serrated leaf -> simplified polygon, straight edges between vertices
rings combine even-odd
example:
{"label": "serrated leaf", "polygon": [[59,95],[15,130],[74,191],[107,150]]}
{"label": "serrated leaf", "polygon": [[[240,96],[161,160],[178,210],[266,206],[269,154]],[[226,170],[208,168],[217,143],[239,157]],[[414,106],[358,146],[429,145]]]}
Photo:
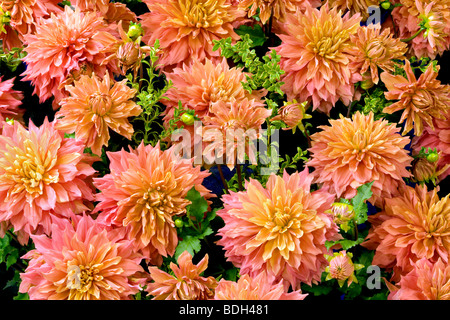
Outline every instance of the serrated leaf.
{"label": "serrated leaf", "polygon": [[19,258],[19,253],[17,249],[13,248],[15,250],[11,250],[11,251],[7,257],[6,260],[6,269],[9,269],[10,266],[17,262],[18,256]]}
{"label": "serrated leaf", "polygon": [[266,39],[267,39],[261,26],[260,25],[256,25],[252,28],[251,26],[243,25],[242,25],[237,29],[235,29],[235,32],[242,38],[247,33],[252,41],[252,43],[251,47],[257,46],[261,46],[265,43]]}
{"label": "serrated leaf", "polygon": [[204,213],[207,211],[208,207],[208,203],[195,188],[193,186],[193,188],[189,190],[185,198],[191,201],[191,203],[187,208],[188,214],[194,217],[195,217],[196,221],[202,221],[204,216]]}
{"label": "serrated leaf", "polygon": [[201,248],[200,240],[196,237],[190,236],[189,235],[185,237],[178,244],[175,253],[174,257],[177,261],[180,255],[185,251],[188,251],[194,257],[195,253],[199,252]]}
{"label": "serrated leaf", "polygon": [[364,184],[357,188],[357,193],[354,198],[352,198],[351,202],[355,212],[355,220],[357,224],[361,224],[365,222],[367,219],[367,214],[368,208],[366,203],[364,202],[372,196],[372,193],[371,188],[374,182],[373,180],[372,182]]}

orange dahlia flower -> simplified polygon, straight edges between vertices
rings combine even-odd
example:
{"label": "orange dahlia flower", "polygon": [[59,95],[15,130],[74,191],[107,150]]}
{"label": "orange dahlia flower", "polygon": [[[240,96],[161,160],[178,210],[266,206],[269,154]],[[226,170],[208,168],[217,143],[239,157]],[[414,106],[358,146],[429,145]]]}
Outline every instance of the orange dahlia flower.
{"label": "orange dahlia flower", "polygon": [[35,235],[31,236],[36,249],[30,251],[22,258],[30,260],[27,269],[21,275],[22,280],[19,291],[23,293],[27,292],[32,300],[128,300],[130,296],[139,292],[139,285],[140,281],[138,272],[144,272],[139,264],[143,258],[135,253],[132,241],[123,239],[116,230],[108,231],[89,216],[82,217],[74,217],[72,221],[68,219],[60,219],[52,225],[52,234],[51,238],[44,235],[39,236]]}
{"label": "orange dahlia flower", "polygon": [[94,185],[101,191],[97,195],[98,204],[94,210],[100,213],[98,218],[106,224],[116,227],[128,227],[130,239],[135,239],[137,247],[142,250],[146,258],[158,264],[162,263],[162,256],[173,255],[178,242],[178,237],[173,218],[174,216],[184,214],[190,201],[185,198],[188,191],[194,186],[203,196],[210,197],[209,190],[201,185],[203,179],[210,174],[205,171],[201,171],[199,167],[193,167],[191,160],[183,159],[177,159],[171,149],[161,151],[159,143],[155,146],[140,144],[136,150],[112,152],[106,152],[110,162],[110,174],[94,179]]}
{"label": "orange dahlia flower", "polygon": [[237,282],[221,279],[215,291],[215,300],[302,300],[309,294],[301,294],[301,290],[286,293],[282,281],[275,283],[270,282],[265,272],[262,272],[253,278],[246,274],[242,275]]}
{"label": "orange dahlia flower", "polygon": [[426,186],[418,185],[414,188],[406,186],[402,189],[402,194],[387,200],[383,211],[369,217],[369,221],[373,224],[366,241],[362,245],[376,252],[372,263],[381,267],[394,270],[393,281],[397,282],[401,275],[405,275],[413,269],[413,264],[424,257],[432,262],[436,262],[440,258],[447,263],[450,251],[450,194],[440,200],[436,188],[428,192]]}
{"label": "orange dahlia flower", "polygon": [[55,97],[53,106],[55,110],[60,106],[56,103],[63,98],[64,94],[58,87],[64,81],[71,71],[80,70],[82,64],[92,64],[97,75],[102,77],[106,72],[106,67],[100,65],[106,57],[106,48],[116,41],[115,37],[107,32],[101,31],[104,27],[103,19],[94,12],[82,13],[76,7],[74,12],[69,6],[65,6],[64,12],[57,14],[51,14],[51,18],[41,21],[36,27],[36,33],[24,35],[27,46],[25,50],[28,54],[22,59],[27,65],[23,80],[30,80],[34,86],[34,93],[38,95],[41,103],[53,96]]}
{"label": "orange dahlia flower", "polygon": [[25,109],[19,108],[22,103],[23,95],[21,92],[12,89],[14,84],[14,78],[3,81],[2,77],[0,77],[0,126],[3,126],[3,123],[6,119],[21,120]]}
{"label": "orange dahlia flower", "polygon": [[327,264],[324,254],[329,253],[325,246],[325,241],[339,238],[338,229],[330,216],[324,212],[332,206],[334,196],[321,190],[310,192],[310,186],[313,178],[307,168],[303,171],[290,175],[285,172],[282,177],[274,175],[270,176],[265,188],[256,180],[251,179],[246,185],[246,191],[223,195],[224,208],[216,212],[224,221],[226,225],[217,232],[221,238],[217,243],[224,247],[226,258],[240,269],[241,274],[249,274],[252,278],[261,272],[266,272],[271,282],[278,282],[282,280],[286,289],[291,285],[294,291],[299,288],[301,282],[311,284],[312,281],[320,281],[320,277]]}
{"label": "orange dahlia flower", "polygon": [[246,154],[252,163],[256,163],[256,146],[250,144],[260,137],[260,130],[262,125],[272,112],[261,103],[251,100],[246,99],[241,101],[234,100],[228,103],[220,101],[212,105],[211,109],[211,114],[203,119],[205,126],[199,128],[203,141],[206,145],[203,152],[203,157],[209,165],[216,161],[220,161],[219,164],[224,163],[232,170],[237,163],[244,164]]}
{"label": "orange dahlia flower", "polygon": [[231,37],[235,42],[241,38],[232,30],[244,21],[245,12],[232,5],[230,0],[159,0],[153,1],[145,0],[150,12],[140,16],[141,22],[145,32],[142,40],[151,46],[158,39],[163,53],[159,63],[166,68],[180,66],[182,62],[187,62],[193,59],[203,60],[207,58],[217,58],[221,55],[219,51],[213,51],[213,40]]}
{"label": "orange dahlia flower", "polygon": [[330,7],[334,8],[335,7],[344,12],[348,10],[351,15],[360,14],[365,22],[369,16],[369,7],[374,6],[378,7],[380,2],[379,0],[327,0]]}
{"label": "orange dahlia flower", "polygon": [[[412,141],[413,154],[418,154],[422,147],[429,148],[436,148],[440,152],[439,159],[437,163],[437,170],[439,171],[443,169],[446,165],[450,164],[450,112],[447,112],[445,119],[433,119],[433,128],[426,124],[425,123],[423,134],[419,137],[415,136]],[[442,180],[447,177],[450,173],[450,169],[448,169],[438,176],[439,180]]]}
{"label": "orange dahlia flower", "polygon": [[149,267],[150,276],[155,281],[148,284],[146,291],[153,296],[153,300],[208,300],[214,298],[214,291],[217,286],[217,281],[214,277],[210,276],[206,278],[201,276],[208,266],[208,254],[195,266],[192,262],[192,256],[188,251],[184,251],[178,258],[178,266],[171,262],[169,266],[173,273],[173,276],[155,267]]}
{"label": "orange dahlia flower", "polygon": [[109,136],[109,128],[130,140],[134,131],[132,125],[128,122],[128,118],[134,116],[138,116],[142,111],[141,107],[132,100],[136,93],[135,89],[130,88],[126,85],[127,79],[117,82],[111,81],[108,73],[102,81],[96,75],[90,76],[83,75],[71,86],[66,86],[66,89],[69,93],[69,97],[62,99],[60,103],[61,107],[56,114],[56,128],[65,132],[70,133],[75,132],[75,137],[86,143],[86,147],[90,147],[94,154],[101,155],[102,146],[108,146]]}
{"label": "orange dahlia flower", "polygon": [[272,16],[279,22],[283,23],[285,20],[285,16],[289,13],[295,13],[299,8],[304,9],[306,3],[307,3],[314,7],[318,7],[321,3],[320,0],[239,0],[238,7],[243,10],[248,10],[248,17],[251,17],[257,14],[257,10],[259,9],[259,18],[264,25],[270,18]]}
{"label": "orange dahlia flower", "polygon": [[391,292],[388,297],[388,300],[450,300],[450,267],[448,263],[439,258],[435,263],[431,263],[428,259],[422,259],[416,262],[413,270],[404,276],[402,276],[400,282],[395,286],[387,285]]}
{"label": "orange dahlia flower", "polygon": [[424,57],[435,59],[437,55],[442,55],[444,51],[449,49],[450,45],[450,3],[446,0],[399,0],[400,6],[395,7],[392,12],[392,16],[400,32],[400,38],[407,39],[413,37],[420,29],[423,25],[426,29],[423,31],[410,42],[408,53],[419,58]]}
{"label": "orange dahlia flower", "polygon": [[407,59],[404,69],[408,78],[406,78],[401,75],[395,75],[385,72],[381,74],[381,78],[389,92],[385,92],[385,97],[390,100],[400,100],[383,109],[383,112],[391,114],[397,111],[403,110],[401,118],[399,122],[401,123],[405,121],[404,134],[408,133],[414,127],[414,132],[416,136],[422,135],[424,122],[433,128],[433,118],[444,119],[446,113],[450,107],[450,85],[444,85],[437,79],[439,66],[436,66],[437,71],[435,71],[432,62],[428,67],[424,73],[420,75],[419,79],[416,78],[408,60]]}
{"label": "orange dahlia flower", "polygon": [[322,131],[316,133],[311,136],[312,146],[309,150],[312,156],[307,165],[315,168],[314,175],[317,182],[322,184],[324,188],[337,195],[337,197],[352,198],[356,195],[356,189],[363,184],[374,181],[372,187],[373,197],[368,201],[381,207],[383,198],[387,198],[397,194],[399,186],[404,184],[403,178],[412,176],[405,168],[411,165],[412,159],[404,148],[411,140],[407,137],[403,137],[397,132],[401,129],[383,119],[375,121],[373,113],[365,115],[358,111],[349,119],[342,116],[337,120],[329,120],[331,126],[321,126]]}
{"label": "orange dahlia flower", "polygon": [[0,199],[0,221],[9,221],[16,230],[23,230],[30,235],[36,232],[49,234],[53,217],[67,217],[74,213],[80,213],[89,209],[84,202],[94,200],[93,191],[89,181],[95,171],[91,166],[93,159],[83,154],[84,144],[77,140],[64,137],[63,133],[56,130],[53,123],[49,123],[46,119],[41,127],[36,127],[31,121],[27,130],[17,120],[13,125],[5,124],[0,139]]}
{"label": "orange dahlia flower", "polygon": [[346,106],[354,99],[354,84],[361,79],[360,74],[351,68],[351,63],[354,58],[350,51],[354,45],[351,40],[351,35],[356,33],[361,19],[359,15],[350,16],[349,12],[342,17],[341,12],[334,8],[330,10],[326,3],[319,10],[306,5],[304,15],[299,11],[286,17],[284,28],[285,34],[279,34],[282,44],[274,49],[281,56],[280,65],[285,72],[281,80],[285,82],[281,89],[287,94],[287,100],[312,101],[313,108],[328,113],[340,98]]}
{"label": "orange dahlia flower", "polygon": [[378,67],[385,71],[395,72],[395,64],[394,59],[405,60],[404,54],[407,52],[407,44],[394,37],[389,28],[382,31],[380,24],[370,24],[369,26],[359,28],[357,32],[351,36],[352,41],[355,45],[354,56],[355,54],[354,68],[360,70],[360,72],[363,76],[363,80],[370,79],[374,84],[378,84],[379,78]]}

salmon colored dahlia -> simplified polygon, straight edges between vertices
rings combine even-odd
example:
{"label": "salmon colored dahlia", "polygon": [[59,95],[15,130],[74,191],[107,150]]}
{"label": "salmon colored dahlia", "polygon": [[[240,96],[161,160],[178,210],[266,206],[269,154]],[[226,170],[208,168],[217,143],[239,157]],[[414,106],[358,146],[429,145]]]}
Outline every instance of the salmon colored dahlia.
{"label": "salmon colored dahlia", "polygon": [[261,272],[266,272],[271,282],[277,282],[282,280],[286,290],[291,285],[293,290],[299,289],[302,282],[309,284],[318,281],[327,264],[324,254],[330,253],[325,246],[325,241],[339,239],[338,228],[330,216],[324,212],[332,206],[334,196],[321,190],[311,192],[310,188],[313,177],[306,168],[301,172],[297,172],[291,175],[284,172],[283,177],[274,175],[270,176],[265,189],[258,180],[251,179],[246,185],[246,191],[232,193],[221,196],[225,207],[216,213],[224,220],[225,226],[217,232],[221,238],[217,243],[224,247],[226,259],[240,269],[241,274],[249,274],[252,278]]}
{"label": "salmon colored dahlia", "polygon": [[406,186],[402,189],[402,194],[387,200],[383,211],[369,217],[372,227],[363,246],[371,250],[376,250],[372,264],[394,271],[392,280],[397,283],[401,275],[405,275],[413,269],[413,264],[418,260],[425,258],[435,263],[440,257],[445,263],[448,263],[450,248],[450,194],[440,200],[436,188],[428,192],[426,186],[418,185],[414,188]]}
{"label": "salmon colored dahlia", "polygon": [[145,0],[150,12],[140,16],[141,22],[144,29],[143,41],[151,46],[158,39],[163,53],[159,63],[166,68],[180,67],[182,63],[197,59],[202,61],[206,58],[220,58],[220,50],[213,51],[213,41],[231,37],[234,42],[241,38],[232,30],[244,21],[245,11],[240,10],[228,0]]}
{"label": "salmon colored dahlia", "polygon": [[95,172],[91,165],[94,159],[83,154],[84,144],[80,141],[64,137],[63,133],[56,130],[53,123],[49,123],[47,118],[39,128],[30,121],[28,130],[16,121],[13,125],[5,124],[0,139],[0,200],[0,221],[9,221],[15,230],[23,230],[30,235],[36,232],[49,234],[53,217],[67,217],[74,212],[80,213],[89,209],[84,202],[94,200],[90,179]]}
{"label": "salmon colored dahlia", "polygon": [[[14,78],[3,81],[3,77],[0,77],[0,123],[1,123],[7,119],[21,120],[25,109],[21,109],[19,106],[22,104],[23,94],[17,90],[13,90]],[[0,124],[0,127],[4,125]]]}
{"label": "salmon colored dahlia", "polygon": [[56,15],[52,13],[50,19],[42,20],[37,24],[35,33],[24,36],[27,46],[25,50],[28,54],[22,59],[27,65],[22,81],[31,81],[34,86],[34,93],[38,95],[41,103],[53,96],[55,97],[54,110],[58,108],[57,102],[65,96],[58,86],[64,81],[71,71],[80,70],[82,64],[89,63],[93,65],[98,76],[103,76],[106,71],[106,66],[100,66],[106,56],[105,50],[116,41],[115,37],[107,32],[101,31],[104,27],[103,19],[94,12],[82,13],[76,7],[74,12],[69,6],[65,6],[64,12]]}
{"label": "salmon colored dahlia", "polygon": [[140,144],[136,150],[112,152],[106,152],[110,162],[110,174],[94,179],[94,185],[101,191],[96,195],[99,203],[96,207],[95,211],[100,213],[98,217],[103,223],[117,227],[128,227],[130,239],[135,239],[137,247],[142,250],[146,258],[157,264],[162,263],[162,256],[173,255],[178,242],[178,238],[173,217],[186,213],[186,206],[191,202],[185,198],[188,191],[193,187],[203,196],[210,197],[209,190],[201,185],[203,179],[210,174],[205,171],[201,171],[199,167],[192,167],[192,160],[182,159],[177,159],[171,149],[161,151],[159,143],[155,146]]}
{"label": "salmon colored dahlia", "polygon": [[208,254],[196,265],[193,264],[191,255],[188,251],[184,251],[178,258],[178,266],[171,262],[169,266],[173,273],[173,276],[155,267],[149,267],[150,276],[155,281],[148,284],[146,290],[150,295],[154,296],[152,300],[208,300],[214,298],[214,291],[217,286],[217,281],[213,276],[205,277],[200,276],[206,269],[208,265]]}
{"label": "salmon colored dahlia", "polygon": [[69,93],[69,97],[60,101],[61,109],[56,113],[55,118],[57,119],[56,128],[68,133],[75,132],[75,137],[86,143],[86,147],[90,147],[94,154],[101,155],[103,146],[108,146],[109,136],[109,129],[114,131],[130,140],[134,131],[128,120],[129,117],[138,116],[142,111],[141,107],[132,100],[136,93],[135,89],[130,88],[126,85],[127,79],[117,82],[111,81],[108,74],[101,80],[94,75],[90,77],[83,74],[79,80],[74,82],[73,86],[66,86],[66,89]]}
{"label": "salmon colored dahlia", "polygon": [[337,120],[329,120],[331,126],[320,126],[321,131],[311,135],[312,146],[309,150],[312,156],[307,165],[315,168],[314,175],[317,182],[322,184],[324,188],[340,197],[349,199],[355,197],[358,186],[374,181],[372,187],[373,197],[368,201],[382,207],[382,200],[397,194],[399,186],[404,184],[403,178],[412,176],[405,167],[410,166],[412,159],[404,148],[411,140],[407,137],[403,137],[398,133],[400,129],[383,119],[375,120],[372,111],[367,116],[358,111],[349,119],[342,116]]}
{"label": "salmon colored dahlia", "polygon": [[330,10],[326,3],[319,10],[306,5],[304,15],[299,11],[295,14],[287,15],[284,27],[285,34],[277,35],[282,39],[282,44],[274,49],[281,56],[280,65],[285,72],[281,79],[284,83],[282,89],[287,95],[288,100],[312,101],[313,110],[318,109],[327,114],[340,98],[346,106],[354,99],[354,84],[361,79],[359,73],[351,68],[351,63],[354,58],[350,51],[354,45],[351,40],[351,35],[356,33],[361,19],[359,15],[352,16],[348,13],[342,17],[341,12],[334,8]]}
{"label": "salmon colored dahlia", "polygon": [[[413,154],[418,154],[422,147],[429,148],[435,148],[441,152],[439,159],[437,163],[437,168],[439,172],[442,169],[448,164],[450,164],[450,112],[447,112],[445,119],[433,119],[433,128],[426,124],[425,123],[423,134],[419,137],[414,137],[412,142]],[[450,168],[440,175],[439,174],[439,179],[442,180],[447,177],[450,173]]]}
{"label": "salmon colored dahlia", "polygon": [[437,55],[442,55],[444,51],[449,49],[450,45],[450,3],[446,0],[400,0],[396,2],[401,5],[394,8],[392,12],[392,16],[396,26],[399,28],[400,38],[406,39],[414,37],[419,31],[422,25],[426,29],[420,32],[419,35],[409,42],[409,49],[408,53],[419,58],[424,57],[435,59]]}
{"label": "salmon colored dahlia", "polygon": [[32,239],[36,249],[30,251],[22,258],[30,260],[27,268],[21,276],[20,292],[29,294],[31,300],[129,300],[130,296],[139,292],[139,280],[137,272],[144,272],[140,264],[142,257],[135,253],[132,241],[124,239],[117,230],[109,231],[90,217],[75,217],[72,221],[68,219],[60,219],[52,225],[52,237],[33,235]]}
{"label": "salmon colored dahlia", "polygon": [[[10,50],[14,47],[22,47],[23,36],[26,34],[35,32],[35,25],[39,20],[41,18],[48,18],[51,13],[57,13],[63,10],[58,4],[59,0],[2,0],[0,3],[0,12],[8,13],[7,18],[9,28],[6,28],[6,37],[1,40],[4,40],[3,46],[9,50]],[[1,20],[5,20],[3,16]]]}
{"label": "salmon colored dahlia", "polygon": [[359,28],[356,34],[351,37],[352,41],[355,45],[354,56],[355,54],[354,66],[363,76],[363,80],[370,79],[374,84],[378,84],[379,80],[379,76],[378,67],[385,71],[395,72],[395,64],[394,59],[405,60],[404,54],[407,52],[407,44],[394,37],[389,28],[382,30],[380,24],[370,24],[369,26]]}
{"label": "salmon colored dahlia", "polygon": [[389,285],[388,286],[391,292],[388,297],[388,300],[450,300],[450,267],[448,263],[439,258],[437,262],[433,263],[426,259],[422,259],[416,262],[413,270],[406,275],[402,277],[397,286]]}
{"label": "salmon colored dahlia", "polygon": [[333,255],[327,255],[326,257],[329,263],[325,270],[327,273],[326,280],[336,279],[341,288],[346,281],[349,287],[353,282],[357,283],[358,281],[354,273],[355,271],[360,269],[364,267],[364,265],[358,264],[354,264],[352,261],[353,255],[349,252],[344,251],[334,252]]}
{"label": "salmon colored dahlia", "polygon": [[230,103],[219,101],[210,108],[212,114],[203,118],[205,126],[200,128],[203,141],[207,144],[203,152],[203,158],[210,164],[216,161],[227,164],[231,171],[237,163],[242,164],[245,162],[245,153],[252,163],[256,163],[256,145],[252,144],[256,139],[260,137],[260,130],[262,125],[272,112],[261,103],[251,100],[245,99],[241,101],[232,100]]}
{"label": "salmon colored dahlia", "polygon": [[348,10],[352,16],[359,13],[362,17],[364,21],[368,18],[371,12],[369,8],[373,6],[378,7],[380,2],[379,0],[327,0],[330,7],[335,7],[344,12]]}
{"label": "salmon colored dahlia", "polygon": [[248,16],[249,18],[256,15],[259,8],[259,18],[264,25],[270,18],[272,16],[279,22],[284,22],[287,13],[295,13],[299,9],[304,9],[306,2],[314,7],[319,7],[321,4],[320,0],[238,0],[238,5],[240,9],[244,10],[248,10]]}
{"label": "salmon colored dahlia", "polygon": [[267,90],[253,90],[251,94],[243,88],[241,82],[246,80],[246,75],[241,68],[230,68],[225,58],[217,62],[205,58],[206,61],[194,60],[189,64],[185,64],[180,68],[176,68],[171,72],[166,74],[168,80],[172,81],[173,85],[167,92],[166,96],[170,99],[162,101],[166,106],[164,121],[167,121],[173,118],[174,109],[178,107],[178,101],[181,101],[183,108],[195,109],[195,115],[202,120],[204,116],[209,115],[212,104],[219,101],[228,102],[232,100],[240,101],[245,99],[254,100],[260,103],[264,102],[262,98],[267,94]]}
{"label": "salmon colored dahlia", "polygon": [[[389,100],[400,100],[383,109],[383,112],[391,114],[397,111],[403,110],[400,123],[405,122],[403,134],[408,133],[414,126],[414,132],[417,137],[422,135],[424,123],[426,123],[433,128],[433,118],[444,119],[446,113],[450,107],[450,85],[444,85],[437,79],[439,66],[434,67],[431,62],[425,72],[417,79],[414,74],[409,61],[407,59],[404,68],[407,78],[401,75],[395,75],[385,72],[381,74],[381,78],[389,92],[385,92],[385,97]],[[433,68],[437,68],[436,72]]]}
{"label": "salmon colored dahlia", "polygon": [[237,282],[221,279],[215,291],[215,300],[303,300],[308,294],[301,294],[300,290],[287,293],[285,291],[282,281],[275,283],[270,282],[265,272],[262,272],[253,278],[246,274],[242,275]]}

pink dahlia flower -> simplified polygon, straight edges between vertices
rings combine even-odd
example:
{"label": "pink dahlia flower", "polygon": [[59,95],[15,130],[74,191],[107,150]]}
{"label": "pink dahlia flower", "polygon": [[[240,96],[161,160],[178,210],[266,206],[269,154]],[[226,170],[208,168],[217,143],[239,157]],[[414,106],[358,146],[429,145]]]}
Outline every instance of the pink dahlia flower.
{"label": "pink dahlia flower", "polygon": [[269,280],[265,272],[262,272],[254,277],[251,277],[247,274],[242,275],[237,282],[221,279],[215,291],[215,300],[303,300],[308,294],[301,294],[300,290],[287,293],[284,288],[283,282],[273,283]]}
{"label": "pink dahlia flower", "polygon": [[241,38],[232,30],[244,21],[245,11],[240,10],[228,0],[159,0],[153,1],[145,0],[150,12],[140,16],[141,22],[145,32],[143,38],[144,42],[151,46],[158,38],[162,52],[162,56],[158,63],[167,68],[180,67],[183,62],[187,63],[193,59],[202,61],[206,58],[211,59],[220,57],[220,50],[213,51],[213,41],[231,37],[234,42]]}
{"label": "pink dahlia flower", "polygon": [[340,12],[336,8],[330,9],[326,3],[319,10],[307,5],[304,14],[299,11],[294,14],[287,15],[284,27],[284,34],[279,34],[282,44],[274,49],[281,57],[280,66],[285,72],[281,80],[285,82],[281,89],[287,94],[287,100],[312,101],[313,110],[318,109],[327,114],[340,98],[346,106],[355,98],[354,84],[361,79],[359,73],[351,68],[354,57],[350,52],[354,45],[351,39],[351,35],[357,32],[361,18],[358,14],[353,16],[348,13],[342,17]]}
{"label": "pink dahlia flower", "polygon": [[101,191],[97,195],[98,204],[95,211],[100,212],[98,219],[107,225],[118,227],[129,227],[129,237],[136,240],[136,246],[142,250],[146,258],[157,264],[162,263],[162,256],[173,255],[178,242],[178,237],[173,218],[174,216],[186,214],[186,206],[191,202],[185,198],[188,191],[193,187],[203,196],[210,197],[209,190],[202,186],[203,179],[210,174],[205,171],[201,171],[199,167],[193,167],[191,160],[183,159],[177,159],[171,149],[161,151],[159,144],[155,146],[140,144],[136,150],[112,152],[106,152],[110,162],[110,173],[101,178],[94,178],[94,185]]}
{"label": "pink dahlia flower", "polygon": [[384,210],[369,218],[372,227],[363,246],[371,250],[376,250],[372,264],[394,271],[392,280],[397,282],[401,275],[405,275],[412,270],[415,262],[423,258],[435,262],[440,258],[446,263],[448,263],[450,252],[450,204],[449,195],[440,199],[437,193],[437,189],[428,192],[426,186],[418,185],[414,188],[404,185],[401,195],[386,200]]}
{"label": "pink dahlia flower", "polygon": [[103,19],[94,12],[82,13],[77,7],[74,12],[69,6],[65,6],[64,12],[57,14],[51,14],[51,18],[42,20],[37,24],[35,33],[24,36],[27,46],[25,50],[28,54],[23,60],[27,65],[23,80],[32,82],[34,86],[34,93],[38,95],[41,103],[53,96],[55,97],[54,106],[55,110],[60,106],[56,103],[66,95],[59,88],[60,83],[64,82],[71,72],[80,70],[83,64],[91,64],[98,76],[102,76],[107,72],[106,67],[100,65],[106,57],[106,51],[109,46],[116,41],[115,37],[109,33],[102,30],[104,26]]}
{"label": "pink dahlia flower", "polygon": [[343,197],[349,199],[355,196],[359,186],[373,181],[371,203],[381,207],[383,198],[389,198],[397,194],[399,186],[404,184],[403,178],[412,176],[406,168],[411,165],[412,159],[404,148],[411,140],[407,137],[402,137],[399,133],[400,129],[384,120],[375,120],[372,112],[367,116],[358,111],[349,119],[342,116],[337,120],[329,120],[331,126],[321,126],[322,131],[316,133],[311,136],[312,146],[309,150],[312,156],[307,165],[315,168],[314,174],[317,183],[319,183],[330,192],[334,193],[339,197]]}
{"label": "pink dahlia flower", "polygon": [[439,258],[435,263],[431,263],[428,259],[422,259],[416,262],[412,271],[404,276],[402,276],[400,282],[395,286],[387,285],[391,292],[388,297],[388,300],[450,300],[450,267],[448,263]]}
{"label": "pink dahlia flower", "polygon": [[52,234],[50,238],[44,235],[33,235],[32,239],[36,249],[27,253],[23,258],[30,260],[27,269],[21,275],[22,280],[19,291],[23,293],[27,292],[32,300],[123,300],[130,299],[130,295],[136,294],[140,289],[139,272],[144,272],[140,264],[142,257],[134,251],[133,242],[129,240],[124,240],[122,235],[116,230],[109,231],[90,217],[84,216],[82,217],[74,217],[72,221],[68,219],[59,219],[52,224]]}
{"label": "pink dahlia flower", "polygon": [[93,191],[89,180],[95,172],[91,165],[94,159],[83,154],[84,144],[77,140],[64,137],[63,133],[56,130],[53,124],[45,120],[42,126],[38,128],[31,121],[28,130],[16,121],[13,125],[5,124],[0,139],[0,199],[0,221],[9,221],[16,231],[22,230],[29,234],[36,232],[42,232],[49,234],[53,217],[69,217],[73,212],[80,213],[89,209],[86,205],[94,200]]}
{"label": "pink dahlia flower", "polygon": [[[414,137],[412,143],[413,153],[418,154],[422,147],[436,149],[441,152],[439,159],[437,163],[437,170],[439,171],[445,167],[446,165],[450,164],[450,112],[447,112],[445,119],[433,119],[433,128],[426,124],[425,123],[423,134],[419,137]],[[447,177],[450,173],[450,169],[447,169],[438,177],[440,181]]]}
{"label": "pink dahlia flower", "polygon": [[0,124],[7,119],[22,120],[22,117],[25,110],[18,107],[22,104],[23,94],[20,92],[12,89],[13,87],[14,78],[3,81],[2,77],[0,77]]}
{"label": "pink dahlia flower", "polygon": [[320,281],[320,277],[328,263],[324,256],[328,251],[325,246],[325,241],[339,238],[338,229],[331,216],[324,212],[332,206],[334,196],[321,190],[311,192],[310,188],[313,177],[307,169],[290,175],[284,172],[283,177],[271,175],[265,188],[256,180],[251,179],[246,185],[246,191],[223,195],[224,208],[216,212],[224,221],[226,225],[217,232],[221,238],[217,243],[224,247],[226,258],[240,269],[241,274],[248,274],[253,278],[259,273],[265,271],[271,282],[282,281],[286,289],[290,284],[294,290],[298,289],[302,282],[310,284],[314,281]]}
{"label": "pink dahlia flower", "polygon": [[208,300],[214,298],[214,291],[217,286],[217,281],[213,276],[205,277],[200,276],[207,268],[209,259],[207,254],[198,264],[194,265],[192,261],[192,256],[188,251],[184,251],[178,258],[178,266],[172,262],[169,266],[173,273],[173,276],[155,267],[149,267],[150,275],[153,281],[147,285],[146,291],[153,296],[153,300]]}

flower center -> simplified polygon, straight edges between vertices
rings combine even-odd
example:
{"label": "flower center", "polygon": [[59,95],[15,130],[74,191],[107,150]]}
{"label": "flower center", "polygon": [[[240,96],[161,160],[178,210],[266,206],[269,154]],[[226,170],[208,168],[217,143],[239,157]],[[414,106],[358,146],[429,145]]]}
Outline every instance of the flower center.
{"label": "flower center", "polygon": [[368,59],[373,60],[382,59],[386,56],[387,50],[387,49],[383,41],[379,39],[374,39],[367,44],[366,51],[366,55]]}
{"label": "flower center", "polygon": [[93,264],[95,265],[90,265],[84,266],[86,265],[73,266],[69,267],[68,271],[67,282],[67,287],[70,289],[74,289],[79,291],[83,293],[87,292],[92,286],[94,282],[103,280],[103,276],[99,275],[100,271],[101,264]]}
{"label": "flower center", "polygon": [[412,102],[415,107],[418,108],[417,112],[422,112],[422,111],[430,108],[435,105],[433,97],[428,90],[420,89],[416,91],[412,97]]}
{"label": "flower center", "polygon": [[194,28],[205,28],[212,27],[223,24],[223,17],[226,12],[225,7],[221,3],[224,1],[210,0],[197,0],[185,1],[179,0],[180,7],[184,10],[184,21],[186,26]]}
{"label": "flower center", "polygon": [[365,152],[368,144],[368,138],[366,132],[361,130],[357,130],[355,134],[353,135],[352,140],[353,145],[355,150],[359,152]]}
{"label": "flower center", "polygon": [[88,101],[90,107],[93,113],[99,116],[104,116],[111,110],[112,104],[112,99],[110,95],[98,92],[89,96]]}

